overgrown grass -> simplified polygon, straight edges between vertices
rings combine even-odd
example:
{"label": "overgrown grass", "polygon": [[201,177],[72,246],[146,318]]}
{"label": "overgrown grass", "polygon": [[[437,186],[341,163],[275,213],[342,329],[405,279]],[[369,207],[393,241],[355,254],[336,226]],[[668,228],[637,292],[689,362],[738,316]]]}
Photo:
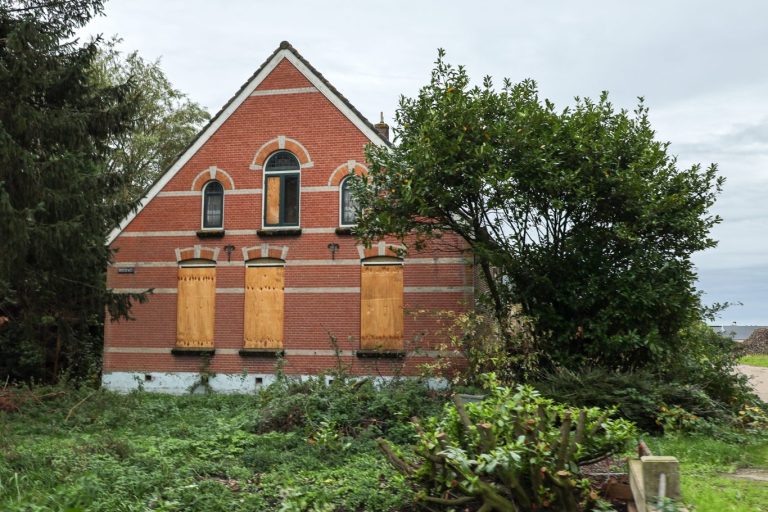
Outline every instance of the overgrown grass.
{"label": "overgrown grass", "polygon": [[735,439],[729,442],[701,436],[666,436],[648,441],[649,446],[655,455],[669,455],[677,457],[681,464],[681,489],[685,503],[695,506],[696,512],[763,512],[768,510],[768,483],[738,480],[726,476],[740,468],[757,467],[768,470],[768,438],[747,438]]}
{"label": "overgrown grass", "polygon": [[[387,386],[381,391],[374,391],[369,383],[354,384],[340,380],[330,388],[318,381],[277,385],[258,395],[190,395],[177,397],[142,393],[119,395],[103,391],[37,388],[22,393],[18,412],[0,412],[0,510],[6,512],[70,511],[283,511],[406,511],[413,510],[413,491],[377,450],[374,438],[382,435],[401,445],[413,440],[413,427],[406,421],[413,415],[426,416],[440,408],[445,399],[410,381]],[[749,512],[768,509],[768,484],[732,480],[722,475],[744,466],[768,467],[768,441],[740,433],[731,438],[669,436],[648,441],[654,453],[676,455],[681,461],[685,502],[695,504],[697,512],[718,511]]]}
{"label": "overgrown grass", "polygon": [[[380,455],[373,438],[383,433],[379,429],[359,428],[350,436],[336,427],[334,417],[281,432],[263,432],[263,396],[196,395],[178,397],[139,393],[123,396],[104,391],[80,390],[59,390],[63,394],[38,400],[28,392],[18,412],[0,412],[0,511],[198,511],[409,510],[412,497],[408,486]],[[393,388],[382,391],[382,400],[398,401],[401,395],[414,398],[414,391]],[[35,397],[47,392],[36,388]],[[396,435],[408,436],[401,429]]]}
{"label": "overgrown grass", "polygon": [[746,365],[762,367],[768,367],[768,355],[748,355],[741,358],[740,361],[741,364]]}

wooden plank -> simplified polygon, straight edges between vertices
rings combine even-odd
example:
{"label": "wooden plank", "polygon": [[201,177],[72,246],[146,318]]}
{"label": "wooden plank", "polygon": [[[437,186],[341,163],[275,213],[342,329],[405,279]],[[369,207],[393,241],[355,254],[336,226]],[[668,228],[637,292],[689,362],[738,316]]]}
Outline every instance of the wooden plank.
{"label": "wooden plank", "polygon": [[266,220],[265,224],[272,225],[280,224],[280,176],[272,176],[267,178],[266,215]]}
{"label": "wooden plank", "polygon": [[244,348],[282,348],[283,344],[284,322],[284,267],[247,267],[246,272],[244,315]]}
{"label": "wooden plank", "polygon": [[361,349],[368,350],[399,350],[403,348],[403,265],[363,265],[361,272]]}
{"label": "wooden plank", "polygon": [[176,346],[183,347],[213,347],[214,342],[216,267],[203,267],[189,268],[179,267],[178,272],[177,299],[177,329]]}

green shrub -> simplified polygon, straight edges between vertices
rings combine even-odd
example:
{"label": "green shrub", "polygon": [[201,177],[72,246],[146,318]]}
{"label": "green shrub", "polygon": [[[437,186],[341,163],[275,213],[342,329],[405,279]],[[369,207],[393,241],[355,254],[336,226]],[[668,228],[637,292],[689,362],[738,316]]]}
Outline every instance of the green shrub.
{"label": "green shrub", "polygon": [[579,371],[560,369],[549,373],[533,385],[544,395],[575,406],[596,407],[616,407],[621,415],[637,424],[639,428],[647,432],[660,432],[664,426],[660,416],[663,408],[677,407],[693,415],[709,420],[723,420],[730,417],[728,409],[724,404],[714,401],[699,386],[679,382],[667,382],[659,375],[646,370],[640,370],[632,372],[616,372],[598,368]]}
{"label": "green shrub", "polygon": [[599,457],[624,448],[627,442],[636,435],[635,427],[627,420],[610,418],[614,411],[595,408],[579,409],[557,404],[551,400],[543,398],[531,387],[519,386],[515,389],[496,385],[492,375],[489,379],[488,397],[481,402],[465,404],[455,395],[453,404],[446,405],[441,415],[427,421],[419,434],[419,442],[411,453],[404,454],[382,439],[380,446],[394,466],[410,478],[418,491],[417,499],[432,507],[481,506],[481,510],[531,510],[574,511],[592,507],[597,497],[590,492],[588,481],[579,478],[578,462]]}
{"label": "green shrub", "polygon": [[614,371],[603,368],[584,368],[577,370],[558,368],[544,375],[535,385],[544,395],[578,406],[617,407],[622,416],[633,421],[642,429],[648,432],[672,431],[695,432],[718,435],[730,435],[728,431],[734,428],[744,430],[744,423],[739,418],[739,410],[760,404],[745,376],[736,371],[739,353],[733,341],[716,333],[705,324],[698,322],[692,324],[681,332],[679,350],[656,367],[646,367],[631,371]]}
{"label": "green shrub", "polygon": [[377,386],[369,379],[355,381],[339,376],[330,384],[326,384],[323,377],[302,381],[286,379],[276,382],[261,392],[258,397],[259,404],[254,426],[255,432],[260,433],[275,431],[282,432],[300,430],[315,438],[324,429],[326,438],[332,435],[328,430],[335,430],[338,436],[357,436],[367,430],[377,435],[383,435],[398,442],[411,442],[414,432],[409,420],[414,416],[426,416],[436,412],[445,399],[441,393],[428,389],[422,382],[404,379],[397,379]]}
{"label": "green shrub", "polygon": [[717,333],[703,322],[695,322],[682,331],[680,337],[681,343],[677,350],[659,365],[659,373],[662,380],[696,386],[714,401],[725,406],[732,411],[736,411],[745,403],[754,401],[755,397],[746,377],[735,370],[739,362],[740,353],[738,344],[729,338]]}

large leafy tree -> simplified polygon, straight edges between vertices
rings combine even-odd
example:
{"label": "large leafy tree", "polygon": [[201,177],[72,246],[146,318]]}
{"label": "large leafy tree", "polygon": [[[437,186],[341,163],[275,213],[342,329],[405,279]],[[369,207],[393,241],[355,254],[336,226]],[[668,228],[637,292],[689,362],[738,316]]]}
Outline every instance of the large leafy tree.
{"label": "large leafy tree", "polygon": [[104,308],[116,316],[126,315],[131,297],[112,294],[104,286],[104,272],[111,255],[104,243],[107,231],[130,210],[130,204],[112,199],[126,184],[123,174],[107,172],[113,140],[132,129],[136,116],[135,102],[129,101],[136,89],[130,80],[115,84],[96,85],[92,79],[93,65],[99,54],[100,40],[81,43],[74,37],[75,31],[103,9],[101,0],[74,0],[18,1],[0,0],[0,183],[0,239],[4,245],[0,255],[0,377],[52,379],[65,369],[80,376],[98,369]]}
{"label": "large leafy tree", "polygon": [[92,82],[98,87],[110,87],[129,82],[133,84],[129,101],[133,104],[135,111],[132,129],[114,134],[109,143],[111,149],[108,162],[107,172],[119,175],[125,184],[123,191],[115,197],[116,201],[132,203],[140,199],[146,190],[177,158],[210,117],[208,111],[172,85],[161,68],[159,60],[147,62],[136,51],[125,55],[116,49],[118,41],[114,40],[101,50],[92,67]]}
{"label": "large leafy tree", "polygon": [[465,69],[447,64],[441,51],[430,81],[415,98],[402,98],[396,116],[396,145],[392,148],[370,146],[367,153],[371,173],[354,187],[361,207],[357,233],[367,243],[392,233],[413,247],[450,230],[464,238],[488,281],[490,302],[498,320],[504,323],[511,304],[519,304],[535,323],[541,350],[554,364],[593,364],[624,368],[658,360],[674,350],[680,329],[701,314],[691,254],[716,244],[707,234],[720,219],[708,213],[722,184],[715,167],[679,169],[666,143],[656,140],[642,99],[634,113],[615,109],[604,92],[597,101],[577,98],[574,106],[560,111],[539,96],[532,80],[514,84],[508,81],[497,91],[487,77],[481,86],[472,87]]}

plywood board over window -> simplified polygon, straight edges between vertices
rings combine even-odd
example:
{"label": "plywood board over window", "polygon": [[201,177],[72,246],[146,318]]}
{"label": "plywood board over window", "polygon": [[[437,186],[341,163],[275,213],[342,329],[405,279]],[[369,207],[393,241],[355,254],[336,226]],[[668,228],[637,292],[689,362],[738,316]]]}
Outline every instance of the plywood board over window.
{"label": "plywood board over window", "polygon": [[281,205],[280,201],[281,197],[281,176],[271,176],[266,179],[267,196],[266,201],[266,211],[265,215],[266,219],[266,224],[271,225],[276,225],[280,223],[280,215]]}
{"label": "plywood board over window", "polygon": [[176,346],[181,347],[213,347],[214,341],[216,267],[179,267],[178,272],[177,299],[177,329]]}
{"label": "plywood board over window", "polygon": [[272,348],[277,349],[283,347],[284,301],[284,266],[251,266],[246,268],[245,296],[244,341],[244,348]]}
{"label": "plywood board over window", "polygon": [[368,350],[403,350],[403,266],[398,264],[390,265],[363,265],[361,276],[361,349]]}

